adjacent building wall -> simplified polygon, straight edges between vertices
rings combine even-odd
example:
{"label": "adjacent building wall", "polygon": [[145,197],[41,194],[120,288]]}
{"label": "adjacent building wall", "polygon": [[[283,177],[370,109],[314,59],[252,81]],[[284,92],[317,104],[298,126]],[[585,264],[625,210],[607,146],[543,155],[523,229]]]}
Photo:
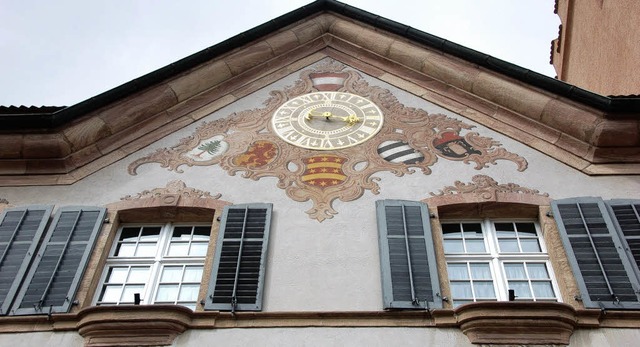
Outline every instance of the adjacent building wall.
{"label": "adjacent building wall", "polygon": [[557,0],[557,13],[561,20],[561,28],[558,39],[553,41],[552,54],[552,61],[559,79],[582,88],[604,95],[627,95],[640,93],[640,71],[637,67],[640,54],[640,27],[636,24],[640,22],[640,2],[633,0]]}

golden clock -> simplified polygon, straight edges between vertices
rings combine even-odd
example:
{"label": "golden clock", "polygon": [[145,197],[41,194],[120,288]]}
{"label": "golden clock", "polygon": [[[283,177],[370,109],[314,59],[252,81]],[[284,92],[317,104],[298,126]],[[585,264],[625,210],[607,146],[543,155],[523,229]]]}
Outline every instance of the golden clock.
{"label": "golden clock", "polygon": [[383,124],[383,115],[379,107],[369,100],[358,95],[344,92],[327,92],[308,93],[291,99],[278,108],[272,118],[272,129],[281,139],[288,143],[299,147],[317,150],[333,150],[351,147],[363,143],[379,132]]}

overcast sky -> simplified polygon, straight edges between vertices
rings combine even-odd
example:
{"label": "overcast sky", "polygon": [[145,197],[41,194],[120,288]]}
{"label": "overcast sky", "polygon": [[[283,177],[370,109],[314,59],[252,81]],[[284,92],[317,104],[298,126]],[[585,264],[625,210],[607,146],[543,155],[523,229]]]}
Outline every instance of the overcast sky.
{"label": "overcast sky", "polygon": [[[0,0],[0,105],[73,105],[148,73],[311,2],[311,0],[210,0],[206,1],[166,0]],[[557,36],[559,19],[553,12],[553,0],[346,0],[345,3],[552,77],[556,74],[549,63],[550,41]]]}

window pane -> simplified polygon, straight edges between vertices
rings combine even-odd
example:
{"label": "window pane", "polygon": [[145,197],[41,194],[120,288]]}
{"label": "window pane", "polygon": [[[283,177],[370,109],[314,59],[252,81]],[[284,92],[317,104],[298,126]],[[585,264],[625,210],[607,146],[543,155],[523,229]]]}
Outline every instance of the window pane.
{"label": "window pane", "polygon": [[121,296],[121,289],[122,289],[121,285],[112,286],[108,285],[103,290],[103,292],[101,296],[100,301],[105,302],[115,303],[118,302]]}
{"label": "window pane", "polygon": [[537,299],[544,298],[555,298],[555,296],[551,283],[546,281],[542,281],[544,282],[532,282],[532,285],[535,296]]}
{"label": "window pane", "polygon": [[178,283],[181,281],[182,275],[182,266],[167,266],[163,268],[163,269],[160,281],[163,283],[173,282],[174,283]]}
{"label": "window pane", "polygon": [[477,300],[478,299],[492,299],[496,298],[494,289],[492,281],[474,281],[474,287]]}
{"label": "window pane", "polygon": [[515,229],[513,225],[513,223],[494,223],[494,227],[499,238],[500,237],[514,237],[515,235]]}
{"label": "window pane", "polygon": [[207,251],[208,244],[207,243],[203,243],[197,242],[199,243],[193,243],[191,244],[191,248],[189,252],[189,256],[205,256]]}
{"label": "window pane", "polygon": [[168,252],[168,256],[184,256],[188,255],[189,247],[188,243],[185,243],[182,242],[178,243],[174,243],[170,244]]}
{"label": "window pane", "polygon": [[198,294],[199,290],[199,284],[193,284],[189,285],[184,285],[181,287],[179,296],[178,300],[181,301],[197,301]]}
{"label": "window pane", "polygon": [[545,264],[539,263],[527,263],[527,268],[529,275],[530,279],[549,279],[549,275]]}
{"label": "window pane", "polygon": [[145,283],[148,281],[149,273],[148,275],[149,269],[148,267],[132,267],[130,270],[127,282],[130,283]]}
{"label": "window pane", "polygon": [[120,237],[120,241],[135,242],[137,241],[140,232],[140,228],[136,227],[125,227],[127,228],[123,228]]}
{"label": "window pane", "polygon": [[520,241],[521,243],[522,251],[525,252],[541,252],[541,250],[537,239],[521,239]]}
{"label": "window pane", "polygon": [[188,266],[190,267],[186,267],[183,278],[183,282],[195,282],[199,283],[200,282],[202,277],[203,269],[201,266]]}
{"label": "window pane", "polygon": [[460,225],[458,224],[442,224],[443,237],[446,238],[461,238],[462,236],[460,229]]}
{"label": "window pane", "polygon": [[156,251],[157,245],[156,243],[139,243],[136,252],[136,256],[139,257],[153,257],[156,255]]}
{"label": "window pane", "polygon": [[182,226],[184,227],[175,227],[173,231],[173,234],[171,240],[173,241],[177,241],[181,240],[183,241],[187,241],[191,239],[191,235],[192,227],[186,227]]}
{"label": "window pane", "polygon": [[452,263],[448,264],[448,274],[450,279],[452,280],[469,279],[469,277],[466,263]]}
{"label": "window pane", "polygon": [[126,285],[123,291],[120,300],[120,302],[134,303],[134,294],[138,292],[141,296],[142,294],[144,289],[144,285]]}
{"label": "window pane", "polygon": [[484,241],[483,239],[470,239],[472,240],[467,239],[466,241],[467,251],[469,253],[482,253],[486,252],[485,248]]}
{"label": "window pane", "polygon": [[207,240],[207,242],[210,238],[211,227],[207,226],[200,226],[195,228],[193,236],[193,240]]}
{"label": "window pane", "polygon": [[523,264],[519,263],[505,263],[504,266],[505,272],[507,279],[527,279]]}
{"label": "window pane", "polygon": [[532,298],[528,282],[526,281],[510,281],[508,282],[509,286],[509,289],[513,289],[515,291],[516,299],[525,299]]}
{"label": "window pane", "polygon": [[444,247],[445,253],[464,253],[463,245],[462,240],[444,240]]}
{"label": "window pane", "polygon": [[500,251],[503,252],[519,252],[518,244],[516,239],[500,239],[499,242]]}
{"label": "window pane", "polygon": [[463,226],[462,224],[465,238],[476,237],[481,238],[483,237],[482,232],[481,224],[479,223],[464,223]]}
{"label": "window pane", "polygon": [[136,244],[134,243],[124,243],[118,245],[116,250],[115,252],[115,256],[124,257],[130,257],[134,256],[134,253],[136,248]]}
{"label": "window pane", "polygon": [[123,283],[126,281],[128,270],[128,268],[124,267],[113,267],[109,269],[109,270],[106,281],[108,283]]}
{"label": "window pane", "polygon": [[141,234],[140,241],[157,241],[161,230],[161,227],[144,227]]}
{"label": "window pane", "polygon": [[516,223],[516,227],[521,237],[537,237],[535,227],[533,223]]}
{"label": "window pane", "polygon": [[471,263],[470,266],[472,278],[475,280],[480,279],[492,279],[491,270],[490,272],[489,264],[485,263]]}
{"label": "window pane", "polygon": [[451,282],[451,289],[453,298],[473,298],[472,294],[471,285],[469,282]]}
{"label": "window pane", "polygon": [[177,284],[175,285],[160,285],[158,289],[155,301],[162,302],[175,302],[177,298],[179,286]]}

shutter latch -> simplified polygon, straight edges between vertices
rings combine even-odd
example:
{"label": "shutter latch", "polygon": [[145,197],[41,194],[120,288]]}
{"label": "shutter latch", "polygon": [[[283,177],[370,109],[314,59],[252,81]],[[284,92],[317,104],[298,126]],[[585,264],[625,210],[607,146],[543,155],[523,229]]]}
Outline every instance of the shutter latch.
{"label": "shutter latch", "polygon": [[618,297],[613,292],[611,295],[613,300],[614,300],[616,304],[620,304],[620,301]]}
{"label": "shutter latch", "polygon": [[237,300],[236,296],[232,296],[231,301],[231,306],[232,308],[231,313],[234,314],[237,306]]}

